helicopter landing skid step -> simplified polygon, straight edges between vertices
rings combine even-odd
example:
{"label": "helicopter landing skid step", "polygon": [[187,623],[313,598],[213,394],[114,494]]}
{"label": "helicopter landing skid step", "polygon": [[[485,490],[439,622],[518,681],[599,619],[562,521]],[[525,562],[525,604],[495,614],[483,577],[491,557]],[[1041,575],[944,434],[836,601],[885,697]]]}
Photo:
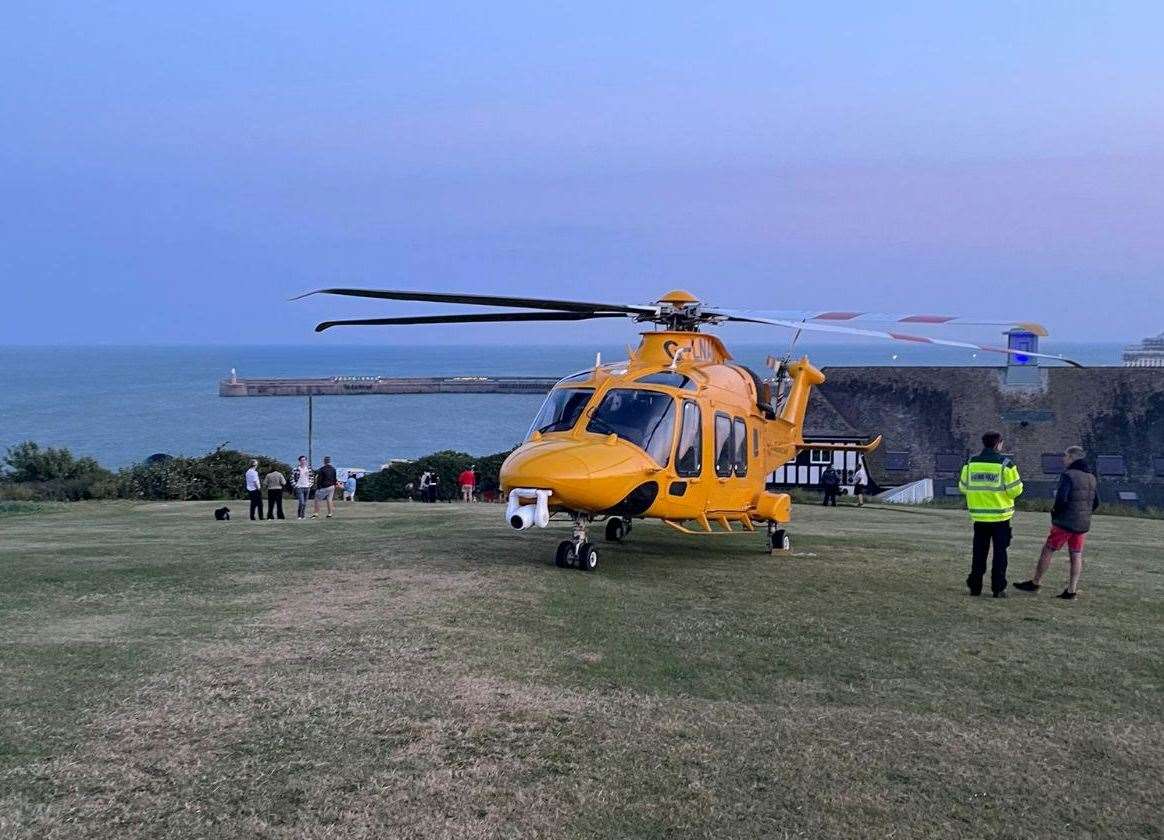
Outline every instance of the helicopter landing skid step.
{"label": "helicopter landing skid step", "polygon": [[779,523],[769,522],[767,528],[767,534],[768,550],[770,555],[791,553],[791,540],[785,529],[781,527]]}

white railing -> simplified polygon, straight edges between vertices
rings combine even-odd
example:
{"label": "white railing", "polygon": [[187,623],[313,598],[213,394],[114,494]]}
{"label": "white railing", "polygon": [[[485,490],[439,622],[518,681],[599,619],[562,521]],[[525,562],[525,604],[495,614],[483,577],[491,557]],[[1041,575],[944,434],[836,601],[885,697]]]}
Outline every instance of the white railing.
{"label": "white railing", "polygon": [[879,501],[894,504],[920,504],[931,502],[934,497],[933,480],[926,478],[885,491],[874,497]]}

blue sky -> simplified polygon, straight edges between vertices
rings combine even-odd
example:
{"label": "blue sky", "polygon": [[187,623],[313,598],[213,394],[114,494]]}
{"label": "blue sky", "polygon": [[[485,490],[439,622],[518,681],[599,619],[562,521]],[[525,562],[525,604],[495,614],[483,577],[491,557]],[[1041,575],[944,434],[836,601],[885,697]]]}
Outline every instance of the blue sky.
{"label": "blue sky", "polygon": [[640,302],[678,285],[730,307],[919,310],[1041,319],[1063,340],[1135,340],[1164,326],[1164,5],[1144,3],[617,3],[274,3],[30,3],[8,2],[0,42],[0,263],[5,313],[0,343],[175,342],[252,343],[565,340],[598,343],[630,334],[627,326],[405,328],[311,335],[315,320],[332,315],[419,311],[418,307],[339,301],[287,302],[299,290],[330,284],[510,292]]}

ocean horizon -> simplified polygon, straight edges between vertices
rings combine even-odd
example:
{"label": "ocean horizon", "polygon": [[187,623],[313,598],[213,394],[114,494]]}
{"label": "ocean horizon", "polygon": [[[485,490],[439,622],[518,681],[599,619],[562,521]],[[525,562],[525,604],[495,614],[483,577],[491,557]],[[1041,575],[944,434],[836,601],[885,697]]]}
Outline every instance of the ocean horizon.
{"label": "ocean horizon", "polygon": [[[212,345],[38,345],[0,346],[0,449],[28,440],[93,457],[113,470],[157,454],[200,455],[222,446],[290,460],[307,450],[307,411],[305,398],[219,398],[218,383],[234,369],[240,377],[419,376],[504,375],[562,376],[593,364],[598,351],[605,362],[626,358],[626,346],[614,345]],[[394,458],[411,458],[449,448],[480,456],[508,449],[519,443],[544,397],[540,395],[430,394],[422,395],[315,397],[313,452],[316,460],[329,454],[338,465],[374,469]],[[819,366],[919,366],[964,365],[1000,366],[997,357],[950,348],[872,343],[805,342],[796,349]],[[1068,355],[1087,365],[1119,365],[1122,343],[1045,343],[1044,351]],[[782,352],[775,343],[729,343],[735,358],[760,371],[767,355]]]}

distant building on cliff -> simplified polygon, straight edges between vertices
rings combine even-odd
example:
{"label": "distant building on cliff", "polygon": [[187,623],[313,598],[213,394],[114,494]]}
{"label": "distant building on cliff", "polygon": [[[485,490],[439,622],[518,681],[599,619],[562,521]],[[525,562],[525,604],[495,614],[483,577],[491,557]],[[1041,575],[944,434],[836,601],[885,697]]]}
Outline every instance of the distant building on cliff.
{"label": "distant building on cliff", "polygon": [[1123,362],[1125,366],[1134,367],[1164,367],[1164,332],[1155,337],[1145,338],[1140,344],[1127,347],[1123,353]]}

